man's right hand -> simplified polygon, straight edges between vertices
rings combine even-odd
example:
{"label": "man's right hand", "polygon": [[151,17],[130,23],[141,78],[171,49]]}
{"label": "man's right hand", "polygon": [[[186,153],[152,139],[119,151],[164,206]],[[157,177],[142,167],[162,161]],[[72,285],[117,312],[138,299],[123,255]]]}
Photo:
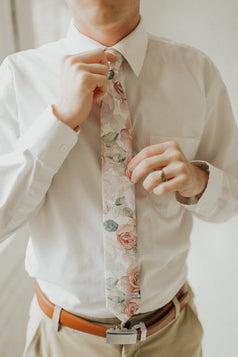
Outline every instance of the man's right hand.
{"label": "man's right hand", "polygon": [[119,58],[115,54],[105,51],[102,49],[98,49],[92,51],[74,55],[70,55],[64,56],[61,67],[60,84],[60,90],[58,99],[53,107],[53,111],[57,118],[73,129],[80,125],[87,119],[92,107],[93,101],[98,101],[106,94],[108,86],[108,71],[109,69],[108,62],[114,62]]}

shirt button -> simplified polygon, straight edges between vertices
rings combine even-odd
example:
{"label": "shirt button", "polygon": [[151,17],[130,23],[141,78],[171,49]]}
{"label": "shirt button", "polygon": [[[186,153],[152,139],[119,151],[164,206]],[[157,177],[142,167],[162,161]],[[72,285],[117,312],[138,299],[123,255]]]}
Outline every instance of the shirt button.
{"label": "shirt button", "polygon": [[59,147],[59,148],[62,153],[67,151],[67,145],[64,144]]}

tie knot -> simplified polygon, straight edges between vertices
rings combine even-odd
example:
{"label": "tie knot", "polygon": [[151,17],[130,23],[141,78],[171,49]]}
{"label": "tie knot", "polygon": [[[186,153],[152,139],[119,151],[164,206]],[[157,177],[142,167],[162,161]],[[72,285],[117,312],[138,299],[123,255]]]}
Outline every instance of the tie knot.
{"label": "tie knot", "polygon": [[123,58],[122,54],[115,49],[113,48],[109,48],[106,50],[112,53],[117,55],[118,56],[118,60],[116,62],[112,63],[111,62],[109,63],[110,69],[111,70],[116,71],[114,72],[119,72],[120,67],[123,60]]}

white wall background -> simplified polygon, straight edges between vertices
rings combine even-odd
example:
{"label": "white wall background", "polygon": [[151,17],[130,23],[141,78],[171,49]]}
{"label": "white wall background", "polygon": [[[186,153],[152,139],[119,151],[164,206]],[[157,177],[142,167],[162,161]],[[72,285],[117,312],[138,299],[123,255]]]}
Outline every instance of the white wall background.
{"label": "white wall background", "polygon": [[141,0],[141,8],[147,30],[160,36],[167,37],[179,42],[183,42],[199,48],[210,56],[215,62],[222,74],[229,91],[234,110],[237,118],[238,114],[238,13],[238,0],[176,0],[176,2],[172,0]]}
{"label": "white wall background", "polygon": [[31,6],[31,0],[0,0],[0,63],[8,54],[13,53],[17,51],[26,49],[33,46],[34,44],[32,28]]}
{"label": "white wall background", "polygon": [[[204,357],[238,357],[237,327],[238,321],[238,285],[237,281],[238,269],[237,253],[238,249],[238,218],[234,218],[228,222],[220,225],[210,224],[195,220],[194,230],[191,239],[192,245],[189,260],[189,278],[196,295],[196,302],[205,331],[204,340]],[[237,99],[238,89],[238,43],[237,39],[238,29],[238,0],[142,0],[142,14],[148,31],[164,37],[168,37],[180,42],[188,43],[206,52],[213,60],[219,69],[228,88],[236,119],[238,118],[238,103]],[[27,237],[24,230],[17,234],[17,238],[9,245],[0,248],[0,357],[17,357],[21,356],[24,344],[25,328],[29,303],[33,290],[33,282],[25,275],[23,265],[24,253]],[[69,13],[64,4],[64,0],[24,0],[24,3],[31,1],[33,9],[32,13],[35,33],[35,46],[57,39],[65,33],[69,20]],[[0,31],[0,54],[11,52],[13,47],[9,40],[12,36],[11,27],[7,26],[9,33]],[[17,5],[21,14],[28,10],[22,1],[16,0]],[[1,0],[0,6],[8,6],[11,0]],[[23,40],[25,23],[20,26]],[[0,12],[0,25],[3,25],[2,12]]]}

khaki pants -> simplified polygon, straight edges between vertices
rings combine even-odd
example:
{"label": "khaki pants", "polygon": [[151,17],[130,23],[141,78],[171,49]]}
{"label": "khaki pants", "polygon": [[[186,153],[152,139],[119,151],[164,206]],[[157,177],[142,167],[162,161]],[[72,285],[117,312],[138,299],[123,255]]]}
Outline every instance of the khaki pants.
{"label": "khaki pants", "polygon": [[[189,303],[177,317],[171,323],[143,341],[132,345],[114,345],[106,344],[105,338],[100,337],[80,332],[63,326],[57,331],[53,323],[41,310],[34,296],[30,311],[30,316],[27,331],[27,339],[23,357],[202,357],[201,342],[203,334],[203,330],[198,318],[196,309],[193,300],[193,294],[189,286],[190,293],[192,297]],[[117,318],[103,319],[87,318],[89,320],[107,327],[113,327],[119,324]],[[152,314],[150,313],[142,314],[132,317],[133,324],[141,321],[145,321]]]}

